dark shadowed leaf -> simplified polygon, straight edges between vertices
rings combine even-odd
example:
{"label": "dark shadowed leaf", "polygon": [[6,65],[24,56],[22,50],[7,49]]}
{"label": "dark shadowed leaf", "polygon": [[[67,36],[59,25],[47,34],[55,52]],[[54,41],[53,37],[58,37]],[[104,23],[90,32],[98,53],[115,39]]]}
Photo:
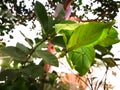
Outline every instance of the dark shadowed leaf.
{"label": "dark shadowed leaf", "polygon": [[48,30],[48,18],[46,10],[44,6],[42,5],[44,4],[39,3],[41,2],[36,1],[35,8],[34,7],[35,13],[40,23],[44,29],[45,30],[45,34]]}
{"label": "dark shadowed leaf", "polygon": [[53,38],[51,42],[55,45],[62,46],[60,47],[65,47],[65,43],[63,39],[63,36],[55,36],[57,37]]}
{"label": "dark shadowed leaf", "polygon": [[113,58],[103,58],[103,60],[106,64],[107,62],[108,67],[112,67],[117,66],[117,65]]}
{"label": "dark shadowed leaf", "polygon": [[8,69],[3,71],[0,73],[0,81],[9,80],[15,80],[16,79],[18,75],[20,75],[19,71],[17,70],[12,69]]}
{"label": "dark shadowed leaf", "polygon": [[44,70],[43,72],[43,66],[42,66],[39,64],[40,65],[36,65],[32,63],[29,65],[28,65],[21,70],[21,72],[27,76],[34,78],[37,77],[41,75],[43,75]]}
{"label": "dark shadowed leaf", "polygon": [[55,24],[55,20],[53,20],[53,17],[49,16],[48,17],[48,30],[49,28],[48,32],[45,32],[50,35],[51,34],[55,33],[55,28],[53,28]]}

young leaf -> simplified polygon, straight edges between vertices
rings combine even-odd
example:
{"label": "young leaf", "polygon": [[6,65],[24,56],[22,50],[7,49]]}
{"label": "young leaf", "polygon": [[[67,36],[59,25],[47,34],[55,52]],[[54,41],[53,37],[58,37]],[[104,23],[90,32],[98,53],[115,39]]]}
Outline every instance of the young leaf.
{"label": "young leaf", "polygon": [[75,68],[79,73],[81,76],[85,75],[89,70],[90,67],[93,62],[94,62],[95,54],[94,48],[90,47],[81,47],[83,48],[79,48],[75,50],[68,53],[69,57],[71,60],[73,64],[73,68],[74,66]]}
{"label": "young leaf", "polygon": [[37,50],[36,50],[33,55],[35,57],[42,58],[45,62],[54,66],[58,66],[58,61],[56,56],[47,51]]}
{"label": "young leaf", "polygon": [[34,7],[35,13],[41,25],[45,31],[46,34],[48,30],[48,18],[46,10],[44,6],[42,5],[44,4],[39,3],[41,2],[36,1],[35,8]]}
{"label": "young leaf", "polygon": [[106,47],[107,47],[113,44],[120,42],[119,38],[118,37],[118,32],[114,29],[116,28],[111,28],[109,32],[108,32],[106,36],[103,40],[99,42],[99,45]]}
{"label": "young leaf", "polygon": [[74,30],[79,26],[81,25],[72,21],[63,21],[57,24],[55,24],[55,27],[56,33],[60,33],[61,31],[68,30]]}
{"label": "young leaf", "polygon": [[107,33],[113,24],[113,22],[104,23],[100,22],[88,22],[90,23],[85,23],[81,24],[78,28],[77,27],[71,36],[69,41],[68,42],[67,49],[68,51],[71,50],[75,49],[79,47],[86,46],[92,46],[96,44],[101,40],[107,35]]}

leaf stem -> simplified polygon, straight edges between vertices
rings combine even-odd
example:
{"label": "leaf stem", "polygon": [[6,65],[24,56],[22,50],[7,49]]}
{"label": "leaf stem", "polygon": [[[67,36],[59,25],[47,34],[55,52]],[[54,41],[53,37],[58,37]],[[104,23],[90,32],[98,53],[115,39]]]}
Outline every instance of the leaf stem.
{"label": "leaf stem", "polygon": [[28,53],[27,58],[25,62],[27,62],[35,51],[38,47],[40,45],[48,39],[43,39],[42,41],[38,42],[35,46],[34,48],[33,46],[33,48],[29,54]]}

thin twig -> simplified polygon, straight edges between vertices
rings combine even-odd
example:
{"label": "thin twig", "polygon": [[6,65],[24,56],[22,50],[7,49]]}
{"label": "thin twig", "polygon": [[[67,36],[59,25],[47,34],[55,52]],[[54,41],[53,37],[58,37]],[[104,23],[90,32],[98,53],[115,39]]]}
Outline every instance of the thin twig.
{"label": "thin twig", "polygon": [[67,69],[78,78],[87,86],[88,86],[90,90],[91,90],[91,88],[82,78],[75,74],[74,73],[72,70],[67,67],[61,62],[59,61],[62,65],[64,65],[66,69]]}
{"label": "thin twig", "polygon": [[106,66],[106,70],[105,74],[106,72],[104,83],[104,90],[106,90],[106,86],[105,88],[106,84],[107,76],[108,70],[108,66]]}
{"label": "thin twig", "polygon": [[[98,90],[98,89],[102,83],[104,79],[106,76],[108,69],[106,68],[106,70],[103,76],[103,77],[96,88],[96,90]],[[105,67],[107,67],[105,63],[102,63],[106,66]]]}
{"label": "thin twig", "polygon": [[91,81],[88,77],[90,76],[87,75],[87,79],[90,86],[91,86],[91,90],[95,90],[93,88],[93,84],[92,79]]}

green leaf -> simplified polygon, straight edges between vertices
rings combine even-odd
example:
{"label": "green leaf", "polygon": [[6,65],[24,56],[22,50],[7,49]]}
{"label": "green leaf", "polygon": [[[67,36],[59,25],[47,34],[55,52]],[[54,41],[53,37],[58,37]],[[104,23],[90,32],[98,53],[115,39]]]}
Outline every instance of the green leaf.
{"label": "green leaf", "polygon": [[38,58],[42,58],[45,62],[54,66],[58,66],[58,60],[56,56],[47,51],[40,50],[36,50],[33,54],[33,56]]}
{"label": "green leaf", "polygon": [[69,41],[68,42],[67,49],[68,51],[71,50],[75,49],[79,47],[86,46],[91,46],[95,45],[100,41],[105,38],[105,37],[107,34],[107,33],[113,24],[113,22],[104,23],[102,22],[88,22],[90,23],[86,23],[80,24],[80,26],[74,30],[73,34],[71,36]]}
{"label": "green leaf", "polygon": [[95,53],[94,48],[90,47],[81,47],[83,48],[79,48],[75,50],[68,53],[70,59],[71,59],[73,66],[74,68],[75,66],[75,68],[79,73],[81,76],[85,75],[89,70],[90,67],[94,61],[95,55]]}
{"label": "green leaf", "polygon": [[0,81],[9,80],[15,80],[16,79],[18,75],[19,75],[21,74],[17,71],[19,70],[8,69],[3,71],[0,73]]}
{"label": "green leaf", "polygon": [[44,70],[43,72],[43,66],[42,66],[39,64],[40,65],[36,65],[32,63],[24,67],[21,71],[22,73],[33,78],[37,77],[41,75],[43,75]]}
{"label": "green leaf", "polygon": [[55,19],[54,21],[52,16],[49,16],[48,19],[48,27],[49,31],[47,32],[46,33],[50,35],[50,34],[55,33],[55,28],[52,27],[55,25]]}
{"label": "green leaf", "polygon": [[[17,89],[17,90],[28,90],[28,86],[26,85],[26,79],[24,79],[23,77],[19,77],[14,82],[12,82],[12,84],[10,86],[8,86],[8,88],[6,90],[16,90]],[[8,88],[10,88],[8,89]]]}
{"label": "green leaf", "polygon": [[35,13],[41,25],[45,31],[46,34],[48,30],[48,18],[46,10],[44,6],[42,5],[44,4],[39,3],[41,2],[36,1],[35,8],[34,7]]}
{"label": "green leaf", "polygon": [[61,31],[70,30],[74,30],[79,26],[81,25],[72,21],[61,21],[60,23],[56,24],[55,23],[55,27],[56,33],[60,33]]}
{"label": "green leaf", "polygon": [[9,47],[3,48],[2,51],[3,54],[6,55],[10,56],[16,60],[23,61],[25,61],[27,57],[27,54],[29,53],[26,53],[22,50],[16,47],[10,46]]}
{"label": "green leaf", "polygon": [[30,52],[29,51],[29,48],[20,43],[17,43],[16,46],[17,48],[26,53]]}
{"label": "green leaf", "polygon": [[55,45],[62,46],[60,47],[65,47],[65,43],[63,39],[63,36],[55,36],[57,37],[53,38],[51,42]]}
{"label": "green leaf", "polygon": [[59,33],[63,35],[63,39],[65,43],[65,46],[67,44],[70,37],[74,30],[79,26],[81,25],[77,23],[72,21],[66,20],[61,21],[58,25],[57,23],[55,26],[56,33]]}
{"label": "green leaf", "polygon": [[120,42],[119,38],[118,37],[118,32],[114,29],[116,28],[111,28],[109,32],[108,32],[106,36],[103,40],[99,42],[99,45],[106,47],[107,47],[113,44]]}

